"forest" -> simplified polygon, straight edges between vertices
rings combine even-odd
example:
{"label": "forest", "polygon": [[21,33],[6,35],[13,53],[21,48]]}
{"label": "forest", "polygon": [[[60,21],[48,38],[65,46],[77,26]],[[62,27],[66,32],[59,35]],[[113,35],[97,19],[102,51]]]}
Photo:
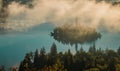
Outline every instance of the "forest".
{"label": "forest", "polygon": [[[82,48],[85,48],[81,46],[79,50],[73,54],[70,49],[68,51],[64,52],[58,52],[57,50],[57,46],[54,42],[50,48],[50,51],[48,52],[47,53],[44,47],[39,50],[37,48],[35,52],[30,52],[26,54],[24,58],[21,62],[18,68],[9,68],[9,71],[120,71],[120,46],[117,51],[115,51],[111,49],[102,50],[101,48],[97,49],[96,48],[95,43],[92,47],[91,45],[88,51],[86,51]],[[6,71],[4,66],[1,66],[0,69],[0,71]]]}

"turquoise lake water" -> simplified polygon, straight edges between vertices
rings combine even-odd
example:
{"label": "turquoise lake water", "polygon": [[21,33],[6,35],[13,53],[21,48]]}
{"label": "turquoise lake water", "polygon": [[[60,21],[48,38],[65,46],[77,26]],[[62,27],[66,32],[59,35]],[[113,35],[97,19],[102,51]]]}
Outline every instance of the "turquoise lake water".
{"label": "turquoise lake water", "polygon": [[[26,53],[31,51],[33,52],[37,49],[39,49],[43,47],[44,46],[47,52],[49,52],[51,45],[55,42],[58,48],[58,51],[64,51],[62,52],[69,50],[67,49],[71,49],[71,50],[74,54],[75,52],[74,46],[66,45],[62,45],[64,44],[59,43],[53,39],[50,35],[50,32],[54,29],[53,25],[49,24],[42,24],[42,25],[34,27],[25,32],[9,33],[1,34],[0,37],[0,65],[5,65],[6,67],[15,66],[19,65],[19,64],[23,59]],[[103,33],[103,34],[102,38],[97,41],[96,44],[96,48],[100,48],[101,47],[102,49],[106,49],[107,48],[117,50],[120,45],[120,38],[119,33],[114,33],[116,34],[110,33]],[[85,50],[87,51],[90,45],[87,44],[86,46],[85,44],[83,45],[84,49]],[[80,48],[80,45],[79,46]]]}

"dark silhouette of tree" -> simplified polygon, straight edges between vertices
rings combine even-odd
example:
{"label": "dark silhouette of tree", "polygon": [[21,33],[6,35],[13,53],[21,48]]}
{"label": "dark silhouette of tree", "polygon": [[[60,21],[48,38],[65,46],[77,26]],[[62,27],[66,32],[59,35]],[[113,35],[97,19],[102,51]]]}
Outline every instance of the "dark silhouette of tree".
{"label": "dark silhouette of tree", "polygon": [[44,46],[42,49],[41,47],[40,54],[38,60],[38,65],[39,67],[37,68],[42,69],[46,64],[46,59],[45,54],[46,52]]}
{"label": "dark silhouette of tree", "polygon": [[37,69],[39,66],[38,62],[39,54],[38,49],[36,49],[34,57],[34,65]]}
{"label": "dark silhouette of tree", "polygon": [[116,71],[116,67],[115,66],[114,61],[115,60],[111,59],[108,65],[108,71]]}
{"label": "dark silhouette of tree", "polygon": [[120,46],[117,51],[118,55],[120,55]]}
{"label": "dark silhouette of tree", "polygon": [[[82,46],[81,49],[74,54],[70,51],[70,49],[64,53],[60,52],[57,52],[57,48],[55,43],[53,43],[50,49],[50,52],[48,53],[47,54],[44,48],[41,48],[40,50],[40,54],[37,49],[34,54],[34,62],[31,62],[32,58],[30,54],[31,53],[26,54],[25,58],[24,59],[20,64],[19,69],[19,71],[119,71],[120,69],[120,56],[117,51],[111,50],[109,49],[105,50],[99,49],[95,49],[95,45],[91,46],[89,50],[90,51],[84,51]],[[53,53],[54,52],[56,53]],[[36,64],[38,65],[35,65]]]}
{"label": "dark silhouette of tree", "polygon": [[27,71],[25,70],[29,71],[31,69],[32,65],[31,58],[29,53],[27,53],[24,59],[20,64],[19,71]]}
{"label": "dark silhouette of tree", "polygon": [[85,52],[82,46],[81,47],[79,51],[81,53]]}
{"label": "dark silhouette of tree", "polygon": [[53,67],[54,67],[54,71],[68,71],[64,68],[64,64],[63,61],[62,61],[58,59],[57,60]]}
{"label": "dark silhouette of tree", "polygon": [[50,64],[51,66],[54,65],[57,59],[57,47],[55,43],[53,43],[50,49],[50,55],[49,53],[50,60]]}
{"label": "dark silhouette of tree", "polygon": [[96,55],[100,55],[104,54],[104,52],[100,47],[97,51],[96,49]]}
{"label": "dark silhouette of tree", "polygon": [[95,31],[96,30],[87,26],[79,25],[77,25],[73,27],[70,26],[72,25],[63,25],[63,26],[55,28],[53,31],[52,33],[51,31],[51,36],[53,36],[53,38],[59,42],[63,43],[64,44],[68,44],[72,45],[75,44],[76,51],[77,51],[78,45],[79,44],[90,43],[94,42],[99,38],[101,38],[101,34]]}
{"label": "dark silhouette of tree", "polygon": [[45,47],[41,48],[40,52],[41,53],[39,54],[44,56],[46,52],[45,48],[43,48]]}
{"label": "dark silhouette of tree", "polygon": [[56,56],[57,54],[57,47],[55,43],[53,43],[51,47],[50,54],[52,56]]}
{"label": "dark silhouette of tree", "polygon": [[65,69],[66,67],[68,71],[70,70],[74,70],[72,69],[73,61],[73,56],[69,48],[68,52],[66,52],[63,59],[64,59],[64,63]]}
{"label": "dark silhouette of tree", "polygon": [[95,44],[92,44],[94,45],[89,48],[89,52],[93,54],[96,54],[96,49]]}

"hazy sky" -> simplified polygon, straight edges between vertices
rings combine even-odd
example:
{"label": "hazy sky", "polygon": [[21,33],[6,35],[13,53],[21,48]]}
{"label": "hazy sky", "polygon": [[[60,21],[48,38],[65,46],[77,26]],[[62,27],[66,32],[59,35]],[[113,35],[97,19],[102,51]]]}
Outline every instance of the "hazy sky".
{"label": "hazy sky", "polygon": [[12,2],[9,4],[8,5],[5,11],[7,14],[8,12],[7,17],[5,17],[6,22],[0,26],[9,31],[23,31],[29,28],[33,27],[42,23],[49,22],[55,25],[56,26],[60,26],[66,24],[71,24],[71,26],[75,25],[76,17],[78,20],[78,24],[83,25],[89,26],[98,30],[104,29],[109,32],[120,32],[120,27],[119,22],[120,22],[119,18],[120,14],[120,8],[117,4],[117,6],[113,6],[111,3],[101,2],[97,3],[93,0],[94,1],[84,0],[49,0],[36,0],[32,2],[33,7],[31,8],[26,5],[21,4],[18,2]]}

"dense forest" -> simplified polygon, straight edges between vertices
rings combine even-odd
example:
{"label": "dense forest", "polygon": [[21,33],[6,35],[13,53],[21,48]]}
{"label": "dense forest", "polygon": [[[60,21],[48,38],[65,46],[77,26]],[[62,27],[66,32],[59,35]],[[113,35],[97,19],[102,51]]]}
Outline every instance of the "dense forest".
{"label": "dense forest", "polygon": [[[74,54],[69,50],[63,53],[64,52],[59,52],[57,51],[57,47],[55,43],[53,43],[50,49],[50,52],[48,53],[46,53],[46,51],[44,47],[40,49],[40,52],[37,48],[36,51],[34,53],[32,52],[26,54],[24,59],[21,62],[19,66],[19,68],[10,68],[9,71],[18,71],[16,70],[21,71],[120,71],[120,46],[117,51],[116,51],[109,49],[103,50],[100,48],[98,49],[97,50],[95,45],[91,46],[88,51],[84,51],[83,47],[82,47],[75,53]],[[0,69],[0,71],[5,71],[5,67],[3,66],[1,66]]]}

